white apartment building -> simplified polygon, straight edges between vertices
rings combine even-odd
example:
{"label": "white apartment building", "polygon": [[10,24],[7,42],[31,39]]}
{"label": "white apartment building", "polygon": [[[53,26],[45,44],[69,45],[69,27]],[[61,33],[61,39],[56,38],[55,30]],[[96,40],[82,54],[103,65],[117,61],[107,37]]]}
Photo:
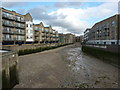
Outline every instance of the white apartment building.
{"label": "white apartment building", "polygon": [[33,25],[33,21],[32,17],[28,12],[25,16],[25,20],[26,28],[25,26],[26,30],[26,42],[34,42],[34,34]]}

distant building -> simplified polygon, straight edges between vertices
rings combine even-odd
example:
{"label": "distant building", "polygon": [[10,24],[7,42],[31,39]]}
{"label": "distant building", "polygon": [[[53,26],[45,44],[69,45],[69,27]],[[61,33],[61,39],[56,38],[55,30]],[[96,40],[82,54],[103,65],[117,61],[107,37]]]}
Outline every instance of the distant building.
{"label": "distant building", "polygon": [[119,25],[120,21],[120,15],[118,14],[115,15],[104,20],[97,23],[93,26],[89,32],[88,39],[87,43],[90,44],[102,44],[107,45],[105,44],[110,45],[115,45],[119,44],[120,46],[120,31],[119,27],[120,23]]}
{"label": "distant building", "polygon": [[84,35],[81,35],[80,38],[80,42],[83,43],[84,41]]}
{"label": "distant building", "polygon": [[76,42],[75,41],[75,35],[74,35],[70,33],[67,34],[59,33],[59,42],[62,43],[68,43],[68,44]]}
{"label": "distant building", "polygon": [[76,36],[75,38],[75,42],[80,42],[80,36]]}
{"label": "distant building", "polygon": [[65,35],[62,33],[57,34],[59,35],[59,42],[61,43],[65,43]]}

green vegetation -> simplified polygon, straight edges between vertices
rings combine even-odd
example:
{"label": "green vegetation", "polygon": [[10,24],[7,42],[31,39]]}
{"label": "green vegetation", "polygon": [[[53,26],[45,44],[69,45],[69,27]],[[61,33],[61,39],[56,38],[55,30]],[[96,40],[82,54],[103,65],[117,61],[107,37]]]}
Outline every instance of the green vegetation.
{"label": "green vegetation", "polygon": [[[24,55],[35,53],[47,50],[53,49],[64,46],[69,45],[71,44],[64,44],[64,45],[53,46],[49,47],[40,47],[35,49],[31,49],[19,50],[18,53],[19,56]],[[74,43],[70,43],[72,44]]]}
{"label": "green vegetation", "polygon": [[82,51],[90,55],[95,56],[95,57],[100,59],[106,62],[114,64],[118,66],[119,66],[118,63],[119,63],[118,60],[119,56],[120,58],[120,53],[115,53],[106,51],[96,48],[84,46],[82,46]]}

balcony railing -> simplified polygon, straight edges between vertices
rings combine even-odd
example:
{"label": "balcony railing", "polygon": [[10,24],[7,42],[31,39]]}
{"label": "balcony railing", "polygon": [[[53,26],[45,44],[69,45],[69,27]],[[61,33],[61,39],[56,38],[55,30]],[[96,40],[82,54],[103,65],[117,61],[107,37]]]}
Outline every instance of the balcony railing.
{"label": "balcony railing", "polygon": [[2,13],[2,17],[6,19],[13,20],[15,20],[15,17],[12,15],[8,15],[4,13]]}
{"label": "balcony railing", "polygon": [[24,29],[25,27],[25,25],[21,24],[16,24],[15,26],[16,28],[20,28]]}
{"label": "balcony railing", "polygon": [[16,16],[15,20],[19,22],[25,22],[23,18],[19,18]]}
{"label": "balcony railing", "polygon": [[3,33],[15,34],[14,33],[13,31],[3,30]]}
{"label": "balcony railing", "polygon": [[12,22],[2,21],[3,25],[6,26],[14,27],[14,23]]}
{"label": "balcony railing", "polygon": [[11,38],[5,38],[4,36],[3,40],[6,41],[13,41],[15,39]]}
{"label": "balcony railing", "polygon": [[15,34],[24,35],[25,33],[26,32],[20,31],[16,31]]}

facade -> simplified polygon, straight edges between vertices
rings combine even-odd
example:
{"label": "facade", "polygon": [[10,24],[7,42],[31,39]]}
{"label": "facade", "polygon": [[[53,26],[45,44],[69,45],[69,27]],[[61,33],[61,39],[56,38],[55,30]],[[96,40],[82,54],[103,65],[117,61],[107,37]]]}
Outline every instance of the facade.
{"label": "facade", "polygon": [[90,44],[101,44],[104,45],[102,44],[107,45],[118,45],[119,44],[120,46],[120,39],[119,41],[120,37],[120,32],[119,25],[120,15],[118,14],[116,15],[115,15],[104,20],[97,23],[93,26],[89,32],[89,37],[87,42],[85,43]]}
{"label": "facade", "polygon": [[0,20],[2,21],[0,28],[1,26],[1,30],[2,42],[3,46],[5,44],[21,44],[25,42],[25,20],[24,15],[19,14],[14,11],[10,11],[3,8],[0,8],[0,9],[2,16],[1,18],[0,16]]}
{"label": "facade", "polygon": [[57,34],[59,35],[59,42],[61,43],[65,43],[65,35],[62,33]]}
{"label": "facade", "polygon": [[33,27],[34,25],[33,31],[34,29],[34,42],[37,43],[45,43],[46,39],[46,34],[43,23],[41,21],[40,24],[34,24]]}
{"label": "facade", "polygon": [[40,35],[41,37],[40,32],[40,25],[38,24],[34,25],[33,25],[34,37],[34,43],[40,43]]}
{"label": "facade", "polygon": [[74,43],[75,41],[75,35],[74,35],[70,33],[66,34],[66,38],[65,36],[66,41],[64,42],[69,43]]}
{"label": "facade", "polygon": [[47,27],[45,27],[46,37],[46,43],[58,43],[59,39],[58,36],[58,32],[54,30],[53,30],[51,26]]}
{"label": "facade", "polygon": [[64,43],[68,44],[76,42],[75,41],[75,35],[74,35],[70,33],[67,34],[59,33],[59,41],[60,43]]}
{"label": "facade", "polygon": [[28,12],[25,16],[25,24],[26,38],[26,43],[30,43],[34,42],[34,36],[33,25],[33,21],[32,17]]}
{"label": "facade", "polygon": [[75,38],[75,42],[80,42],[81,40],[80,36],[76,36]]}
{"label": "facade", "polygon": [[87,28],[84,32],[84,42],[87,42],[89,38],[89,36],[90,28]]}
{"label": "facade", "polygon": [[45,27],[46,38],[45,42],[47,43],[51,43],[52,41],[52,32],[53,34],[52,27],[50,25],[49,27]]}

